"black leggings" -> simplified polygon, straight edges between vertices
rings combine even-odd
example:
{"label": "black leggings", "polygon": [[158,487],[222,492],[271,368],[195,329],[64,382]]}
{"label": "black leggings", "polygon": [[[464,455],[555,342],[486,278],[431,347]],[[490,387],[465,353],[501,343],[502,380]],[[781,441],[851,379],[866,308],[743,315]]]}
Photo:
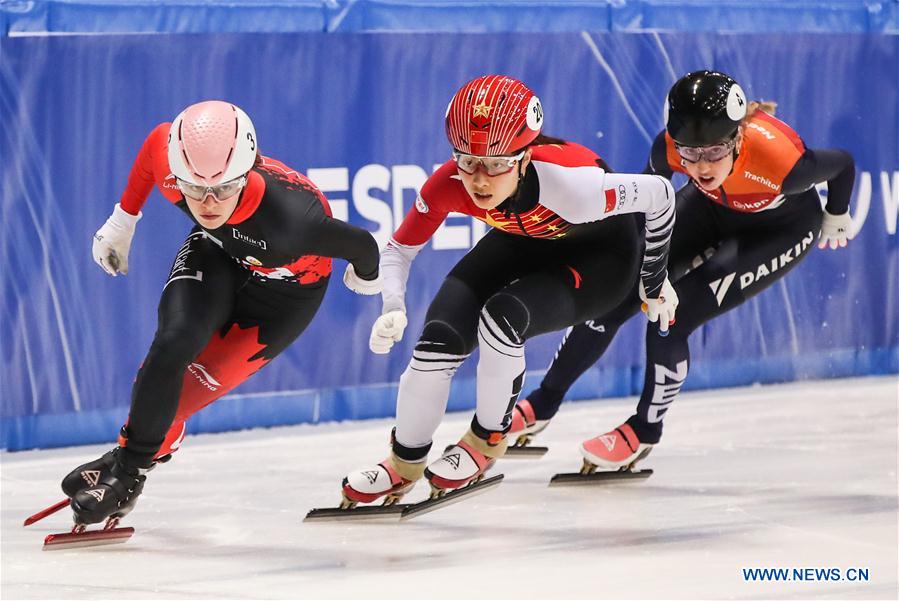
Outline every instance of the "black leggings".
{"label": "black leggings", "polygon": [[[823,213],[815,189],[788,198],[779,208],[752,214],[738,212],[710,202],[690,183],[678,192],[676,225],[673,233],[668,274],[681,301],[669,337],[660,337],[655,326],[648,327],[646,338],[647,356],[643,390],[635,416],[629,420],[642,442],[653,443],[661,438],[663,416],[680,389],[689,369],[689,335],[704,323],[736,307],[767,288],[784,276],[808,254],[819,234]],[[602,356],[622,324],[639,311],[640,301],[634,289],[624,302],[611,312],[571,329],[539,388],[528,395],[538,419],[549,419],[557,412],[565,393],[578,377]]]}
{"label": "black leggings", "polygon": [[581,227],[576,238],[564,240],[531,239],[492,229],[452,270],[430,305],[409,365],[400,379],[394,451],[409,462],[424,458],[447,405],[451,379],[462,362],[480,345],[480,355],[477,372],[477,408],[473,428],[482,438],[509,428],[512,408],[521,389],[525,367],[524,344],[528,338],[564,328],[619,305],[637,278],[641,257],[635,217],[628,215]]}
{"label": "black leggings", "polygon": [[[619,304],[636,280],[640,262],[638,237],[633,217],[627,215],[616,224],[608,223],[596,235],[582,236],[567,243],[528,238],[492,230],[452,269],[429,307],[420,344],[436,341],[458,355],[469,355],[478,345],[478,322],[482,308],[499,320],[498,325],[521,342],[538,335],[563,329],[609,310]],[[439,332],[449,327],[454,333],[448,337]]]}
{"label": "black leggings", "polygon": [[126,459],[139,466],[146,466],[157,455],[173,450],[180,441],[185,419],[240,384],[290,345],[307,327],[322,301],[327,285],[327,278],[311,287],[253,276],[200,231],[195,230],[188,237],[179,251],[159,302],[157,331],[135,381],[127,430]]}

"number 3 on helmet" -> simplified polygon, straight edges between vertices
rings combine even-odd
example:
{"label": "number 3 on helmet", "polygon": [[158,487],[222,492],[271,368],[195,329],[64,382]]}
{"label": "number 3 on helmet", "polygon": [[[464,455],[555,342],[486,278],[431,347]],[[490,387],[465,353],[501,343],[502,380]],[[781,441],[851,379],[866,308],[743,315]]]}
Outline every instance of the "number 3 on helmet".
{"label": "number 3 on helmet", "polygon": [[215,186],[220,183],[232,181],[246,174],[252,167],[256,159],[257,149],[255,128],[247,114],[235,105],[221,101],[205,101],[190,106],[177,116],[171,125],[168,141],[168,160],[173,176],[189,184],[199,186]]}

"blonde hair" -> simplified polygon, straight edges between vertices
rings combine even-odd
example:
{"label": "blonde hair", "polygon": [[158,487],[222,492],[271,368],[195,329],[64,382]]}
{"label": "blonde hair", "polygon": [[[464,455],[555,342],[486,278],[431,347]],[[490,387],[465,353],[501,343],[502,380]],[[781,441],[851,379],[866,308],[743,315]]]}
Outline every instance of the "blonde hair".
{"label": "blonde hair", "polygon": [[761,100],[759,101],[750,101],[748,107],[746,116],[744,117],[744,121],[749,120],[758,109],[772,116],[776,115],[777,101],[769,101]]}

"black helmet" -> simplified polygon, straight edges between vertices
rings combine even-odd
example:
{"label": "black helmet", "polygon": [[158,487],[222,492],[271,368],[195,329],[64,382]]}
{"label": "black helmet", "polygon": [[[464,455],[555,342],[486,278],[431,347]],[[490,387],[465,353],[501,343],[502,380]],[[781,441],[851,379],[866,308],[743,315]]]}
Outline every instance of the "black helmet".
{"label": "black helmet", "polygon": [[689,73],[677,81],[669,91],[666,107],[666,130],[675,141],[684,146],[708,146],[732,138],[747,111],[747,101],[742,88],[728,75],[714,71],[703,70]]}

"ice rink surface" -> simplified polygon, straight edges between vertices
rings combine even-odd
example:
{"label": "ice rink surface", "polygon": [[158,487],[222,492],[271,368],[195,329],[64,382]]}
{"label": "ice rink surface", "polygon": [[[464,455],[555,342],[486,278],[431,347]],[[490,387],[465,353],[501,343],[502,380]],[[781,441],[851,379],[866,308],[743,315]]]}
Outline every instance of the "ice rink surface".
{"label": "ice rink surface", "polygon": [[[40,550],[44,535],[69,529],[70,516],[62,512],[26,529],[22,518],[61,498],[58,482],[69,469],[104,452],[105,446],[2,454],[2,599],[40,599],[458,598],[464,599],[603,598],[740,599],[897,599],[899,562],[897,539],[897,415],[899,380],[895,376],[685,393],[671,410],[663,442],[642,465],[656,471],[647,481],[589,487],[548,488],[552,474],[578,470],[580,441],[617,425],[633,410],[634,398],[567,404],[537,441],[551,447],[543,459],[503,459],[492,471],[507,475],[499,488],[409,521],[303,523],[308,509],[336,504],[344,472],[385,458],[391,420],[283,428],[189,438],[172,462],[153,470],[137,509],[124,522],[138,531],[126,545],[48,552]],[[868,569],[868,581],[746,582],[742,568],[800,568]],[[470,414],[450,414],[438,432],[433,453],[465,432]],[[423,498],[428,488],[421,483],[406,500]]]}

